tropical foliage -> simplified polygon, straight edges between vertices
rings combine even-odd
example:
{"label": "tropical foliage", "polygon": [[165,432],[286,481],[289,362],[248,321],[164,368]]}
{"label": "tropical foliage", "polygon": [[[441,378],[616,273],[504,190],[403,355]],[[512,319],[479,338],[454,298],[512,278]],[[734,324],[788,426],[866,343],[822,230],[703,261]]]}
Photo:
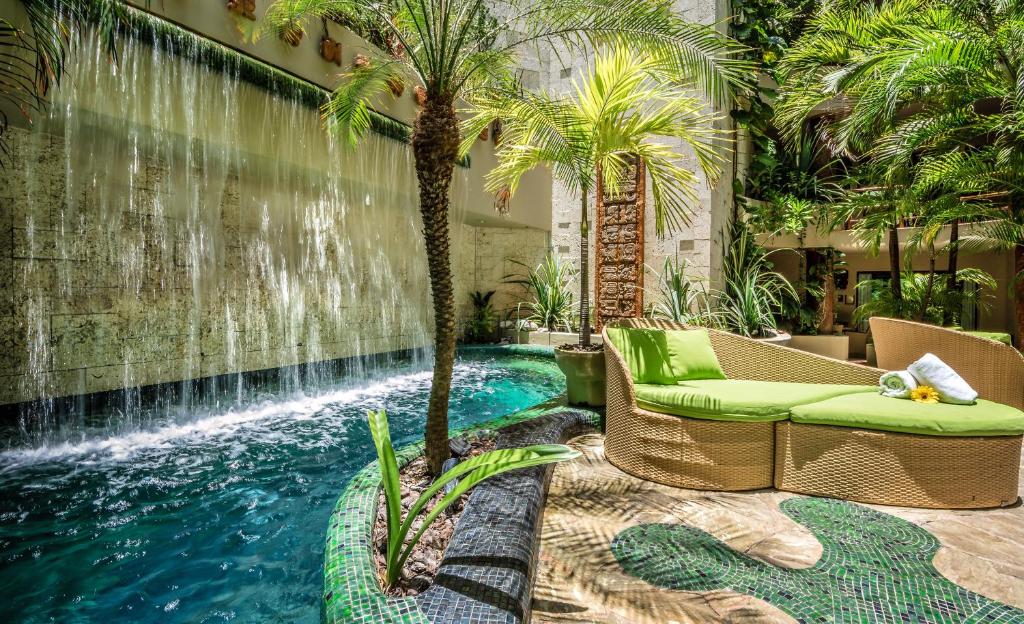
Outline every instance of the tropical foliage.
{"label": "tropical foliage", "polygon": [[484,292],[476,291],[470,294],[473,307],[472,315],[467,322],[466,331],[466,339],[471,342],[482,342],[492,338],[497,325],[498,316],[490,302],[496,291],[490,291]]}
{"label": "tropical foliage", "polygon": [[[463,460],[436,478],[411,506],[403,520],[401,516],[402,505],[399,468],[390,435],[386,413],[369,411],[368,422],[377,453],[385,498],[387,531],[384,586],[391,587],[398,581],[403,566],[423,534],[440,514],[469,490],[484,480],[511,470],[544,465],[576,458],[580,453],[564,445],[554,444],[535,445],[523,448],[503,449],[486,452]],[[435,496],[443,492],[443,496],[428,512],[427,507]],[[427,512],[416,531],[412,532],[415,521],[425,511]]]}
{"label": "tropical foliage", "polygon": [[[689,70],[682,74],[658,57],[638,57],[622,46],[600,54],[582,79],[575,84],[573,97],[564,99],[547,94],[497,88],[478,92],[470,101],[476,113],[465,125],[463,151],[469,148],[474,136],[496,119],[503,120],[503,139],[497,153],[499,164],[486,176],[489,189],[514,194],[524,175],[538,166],[549,166],[560,181],[580,199],[580,347],[590,347],[588,252],[589,248],[589,196],[600,184],[603,194],[617,195],[638,167],[647,173],[651,186],[656,233],[660,235],[689,221],[690,207],[696,200],[697,174],[681,165],[679,149],[670,145],[665,139],[676,139],[691,150],[710,184],[717,180],[726,147],[713,141],[720,135],[713,127],[714,118],[704,112],[705,101],[692,93],[695,86],[714,94],[715,83]],[[737,79],[730,86],[742,86]]]}
{"label": "tropical foliage", "polygon": [[749,337],[762,337],[770,335],[777,329],[777,320],[790,304],[797,301],[797,294],[786,278],[774,270],[767,251],[756,242],[754,234],[744,222],[733,221],[723,252],[723,288],[716,298],[721,325],[727,330]]}
{"label": "tropical foliage", "polygon": [[992,277],[983,271],[967,268],[958,270],[955,281],[961,284],[972,284],[978,288],[965,289],[961,287],[949,288],[949,281],[936,278],[935,274],[906,272],[901,275],[902,297],[899,303],[895,301],[887,280],[869,280],[858,284],[858,288],[867,286],[871,293],[871,299],[854,309],[853,321],[860,323],[874,316],[914,319],[935,324],[951,324],[956,325],[960,323],[960,311],[966,305],[976,305],[982,308],[988,305],[985,293],[995,288],[996,284]]}
{"label": "tropical foliage", "polygon": [[[836,154],[857,164],[861,183],[851,186],[845,215],[860,219],[857,228],[878,248],[884,239],[890,255],[890,295],[894,309],[905,316],[898,227],[910,223],[935,232],[948,225],[952,233],[950,243],[938,251],[949,251],[950,264],[946,290],[958,289],[957,252],[961,247],[1012,249],[1015,255],[1018,334],[1024,335],[1024,216],[1022,165],[1024,85],[1024,4],[1018,0],[995,2],[987,0],[891,0],[874,4],[846,1],[823,4],[804,34],[780,63],[785,85],[775,119],[791,142],[799,141],[810,129]],[[959,227],[963,221],[975,222],[975,232],[960,239]]]}
{"label": "tropical foliage", "polygon": [[[723,96],[728,84],[750,73],[748,63],[731,57],[736,45],[712,28],[688,23],[676,15],[669,0],[473,0],[397,0],[392,4],[382,4],[376,0],[276,0],[267,11],[270,27],[287,32],[306,29],[316,21],[339,16],[356,21],[369,15],[385,38],[396,42],[390,52],[350,70],[323,110],[326,124],[354,142],[368,130],[370,103],[388,97],[395,81],[418,83],[423,91],[411,141],[418,184],[435,324],[435,358],[426,425],[426,448],[431,470],[437,472],[449,454],[447,442],[447,414],[456,340],[456,318],[449,249],[449,193],[461,137],[455,107],[458,100],[471,99],[476,91],[512,84],[521,51],[551,45],[575,55],[608,44],[624,45],[637,58],[652,58],[679,75],[688,75],[709,87],[714,96]],[[498,16],[494,25],[480,28],[480,17],[487,13]]]}
{"label": "tropical foliage", "polygon": [[59,85],[65,73],[68,54],[76,40],[87,27],[92,27],[112,58],[116,59],[116,35],[124,17],[125,5],[124,0],[19,0],[25,14],[20,16],[0,17],[0,96],[0,166],[9,154],[6,132],[11,120],[5,110],[15,111],[29,119],[45,105],[48,92]]}
{"label": "tropical foliage", "polygon": [[666,258],[660,273],[656,271],[658,288],[656,294],[657,300],[649,312],[652,317],[665,319],[689,325],[706,326],[718,326],[718,315],[713,309],[714,299],[702,281],[687,276],[685,260]]}
{"label": "tropical foliage", "polygon": [[510,275],[505,278],[506,283],[521,285],[525,288],[530,299],[527,303],[530,313],[528,319],[551,331],[561,328],[567,330],[571,330],[573,314],[574,297],[572,291],[572,284],[576,277],[576,272],[572,266],[561,261],[557,255],[549,251],[542,262],[534,268],[517,261],[509,261],[526,269],[526,275]]}

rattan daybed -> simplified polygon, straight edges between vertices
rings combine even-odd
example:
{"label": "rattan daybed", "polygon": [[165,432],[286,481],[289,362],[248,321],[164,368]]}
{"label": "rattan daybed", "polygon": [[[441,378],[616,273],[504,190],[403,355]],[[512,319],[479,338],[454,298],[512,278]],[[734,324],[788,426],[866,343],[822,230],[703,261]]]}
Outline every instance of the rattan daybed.
{"label": "rattan daybed", "polygon": [[[637,407],[633,381],[622,355],[611,344],[605,327],[603,340],[606,354],[607,393],[605,454],[610,462],[626,472],[645,479],[679,487],[714,490],[748,490],[773,486],[774,422],[727,422],[684,417],[650,411]],[[711,329],[711,342],[722,369],[728,378],[768,381],[807,383],[876,384],[882,371],[836,360]],[[682,324],[648,319],[631,319],[617,322],[614,326],[686,329]]]}
{"label": "rattan daybed", "polygon": [[[781,490],[881,504],[944,508],[980,508],[1006,505],[1016,501],[1022,437],[1014,427],[997,435],[949,435],[948,431],[925,435],[874,428],[878,423],[862,426],[822,424],[807,413],[800,423],[786,417],[772,422],[727,422],[655,412],[638,406],[629,367],[605,332],[605,347],[608,377],[606,455],[613,464],[635,476],[670,485],[697,489],[744,490],[774,486]],[[707,333],[724,374],[730,379],[827,384],[876,384],[882,370],[834,360],[713,330]],[[873,392],[834,398],[807,406],[850,405],[853,412],[881,398]],[[680,329],[685,327],[670,322],[635,319],[618,326]],[[887,408],[911,411],[921,406],[898,399],[885,399]],[[990,386],[980,381],[976,386],[983,398],[992,396]],[[882,359],[885,352],[876,334],[876,346]],[[950,365],[966,371],[951,356]],[[995,383],[1008,382],[1008,376],[995,379]]]}

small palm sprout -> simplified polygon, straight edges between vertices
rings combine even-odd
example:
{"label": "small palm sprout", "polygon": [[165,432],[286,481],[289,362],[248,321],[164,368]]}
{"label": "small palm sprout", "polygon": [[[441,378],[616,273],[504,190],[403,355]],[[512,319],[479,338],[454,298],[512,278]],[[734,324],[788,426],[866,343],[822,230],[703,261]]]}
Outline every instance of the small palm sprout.
{"label": "small palm sprout", "polygon": [[[401,492],[399,470],[389,431],[386,413],[369,411],[368,422],[377,453],[386,505],[387,534],[384,587],[392,587],[398,580],[403,566],[421,537],[442,512],[469,490],[482,481],[511,470],[538,466],[575,459],[580,456],[579,452],[560,444],[544,444],[518,448],[493,450],[464,460],[439,476],[420,496],[409,510],[404,521],[401,517]],[[414,522],[433,497],[451,483],[455,484],[427,514],[417,531],[409,536]]]}

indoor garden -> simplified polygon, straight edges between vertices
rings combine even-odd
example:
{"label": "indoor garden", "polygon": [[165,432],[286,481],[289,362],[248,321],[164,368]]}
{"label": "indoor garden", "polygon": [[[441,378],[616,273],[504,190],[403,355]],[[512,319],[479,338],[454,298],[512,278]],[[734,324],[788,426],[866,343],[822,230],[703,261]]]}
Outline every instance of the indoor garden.
{"label": "indoor garden", "polygon": [[5,622],[648,623],[685,622],[1024,623],[1024,508],[1020,503],[1024,416],[1024,3],[1016,0],[678,0],[0,0],[0,620]]}

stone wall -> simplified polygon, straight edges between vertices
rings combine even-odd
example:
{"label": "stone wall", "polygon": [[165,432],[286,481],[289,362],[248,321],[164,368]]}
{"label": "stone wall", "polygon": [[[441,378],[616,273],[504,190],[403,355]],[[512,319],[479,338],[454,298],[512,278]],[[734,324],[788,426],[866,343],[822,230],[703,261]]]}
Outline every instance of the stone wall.
{"label": "stone wall", "polygon": [[[518,303],[528,298],[522,286],[505,283],[507,276],[523,274],[528,270],[517,262],[532,268],[540,263],[550,248],[550,232],[532,228],[501,228],[464,225],[460,235],[462,243],[458,251],[456,265],[459,278],[456,296],[462,318],[466,318],[473,312],[470,296],[473,291],[495,291],[491,301],[495,311],[502,315],[513,311]],[[523,316],[528,315],[524,307]]]}
{"label": "stone wall", "polygon": [[[426,346],[431,342],[428,289],[412,187],[372,196],[381,206],[340,206],[317,200],[315,187],[299,195],[298,185],[270,189],[257,183],[250,171],[206,171],[189,182],[154,155],[144,156],[134,166],[117,141],[106,144],[97,136],[88,153],[104,166],[90,168],[77,146],[66,144],[67,135],[12,129],[12,162],[0,177],[0,403],[88,393]],[[495,309],[502,309],[516,302],[517,288],[500,282],[515,269],[511,259],[536,264],[547,250],[548,232],[526,228],[480,227],[456,224],[453,228],[453,257],[459,312],[468,314],[472,290],[497,290]],[[202,195],[202,212],[187,209],[176,191]],[[403,149],[376,139],[378,151]]]}

